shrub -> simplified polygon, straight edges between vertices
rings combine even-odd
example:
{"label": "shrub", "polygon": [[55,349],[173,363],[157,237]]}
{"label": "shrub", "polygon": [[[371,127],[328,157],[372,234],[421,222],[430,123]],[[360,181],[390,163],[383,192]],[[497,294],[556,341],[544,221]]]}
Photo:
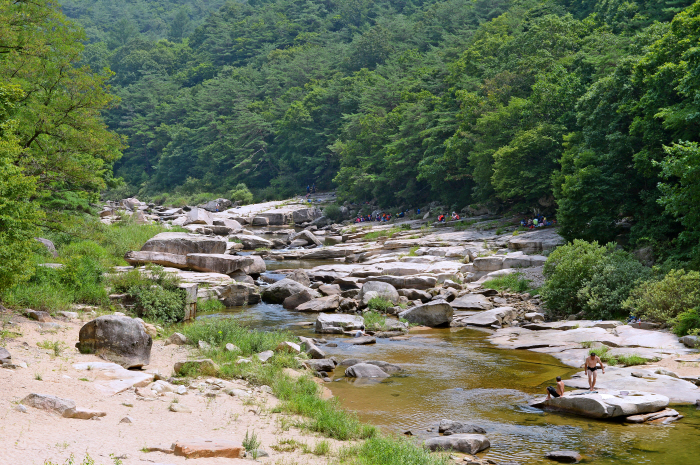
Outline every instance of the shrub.
{"label": "shrub", "polygon": [[211,312],[215,312],[223,310],[227,307],[220,301],[216,299],[212,299],[206,300],[200,299],[200,301],[197,308],[199,313],[200,311],[206,313]]}
{"label": "shrub", "polygon": [[684,336],[690,334],[697,334],[700,329],[700,307],[696,307],[681,313],[672,320],[674,333],[679,336]]}
{"label": "shrub", "polygon": [[651,278],[652,270],[644,266],[628,253],[619,250],[615,250],[604,256],[601,262],[594,267],[594,273],[578,292],[578,297],[581,303],[581,308],[588,317],[598,319],[611,319],[624,315],[624,310],[622,305],[636,285]]}
{"label": "shrub", "polygon": [[696,271],[687,271],[682,270],[671,270],[662,280],[643,282],[630,292],[629,298],[624,302],[624,307],[636,316],[660,323],[670,323],[683,312],[700,306],[700,274]]}
{"label": "shrub", "polygon": [[577,240],[558,248],[550,254],[543,268],[543,274],[547,279],[540,292],[549,309],[570,314],[578,312],[583,308],[578,294],[580,289],[592,278],[595,266],[601,262],[606,253],[612,250],[615,245],[599,246],[596,241],[591,243],[581,240]]}
{"label": "shrub", "polygon": [[363,314],[365,328],[371,330],[380,330],[384,328],[386,324],[386,317],[376,311],[372,310]]}
{"label": "shrub", "polygon": [[652,271],[642,265],[630,254],[621,250],[616,250],[614,243],[601,246],[595,242],[589,243],[580,239],[558,248],[549,255],[542,271],[547,279],[540,292],[549,309],[563,314],[574,314],[582,311],[591,318],[612,318],[622,315],[625,311],[623,304],[635,287],[652,276]]}
{"label": "shrub", "polygon": [[386,298],[377,296],[369,300],[368,305],[369,310],[375,310],[382,313],[386,313],[389,308],[393,306],[393,303]]}
{"label": "shrub", "polygon": [[152,320],[156,320],[166,323],[180,321],[184,315],[185,297],[185,291],[179,288],[177,278],[173,275],[165,272],[161,266],[148,265],[144,274],[137,269],[111,277],[112,289],[117,292],[123,292],[135,300],[135,310],[139,316]]}
{"label": "shrub", "polygon": [[335,204],[327,205],[323,210],[323,214],[333,221],[337,223],[343,220],[343,216],[341,210],[339,206]]}
{"label": "shrub", "polygon": [[239,183],[236,187],[229,192],[229,199],[233,202],[238,201],[240,205],[245,205],[249,204],[253,202],[253,194],[244,183]]}

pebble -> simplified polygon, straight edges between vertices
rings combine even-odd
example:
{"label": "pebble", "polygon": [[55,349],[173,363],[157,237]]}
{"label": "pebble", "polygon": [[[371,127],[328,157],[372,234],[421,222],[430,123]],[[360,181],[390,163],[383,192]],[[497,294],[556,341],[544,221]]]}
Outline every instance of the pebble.
{"label": "pebble", "polygon": [[188,407],[175,403],[171,403],[173,404],[170,404],[169,410],[173,412],[187,413],[191,413],[191,411]]}
{"label": "pebble", "polygon": [[14,407],[14,409],[17,411],[23,413],[27,413],[28,411],[26,407],[23,405],[19,404]]}
{"label": "pebble", "polygon": [[120,424],[123,423],[129,424],[133,423],[133,419],[131,417],[127,416],[120,420]]}

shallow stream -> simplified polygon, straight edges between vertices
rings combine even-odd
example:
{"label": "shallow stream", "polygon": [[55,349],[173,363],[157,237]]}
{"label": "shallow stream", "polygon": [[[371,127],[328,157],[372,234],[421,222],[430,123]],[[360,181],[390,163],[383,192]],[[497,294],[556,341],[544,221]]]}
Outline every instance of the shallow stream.
{"label": "shallow stream", "polygon": [[[499,463],[512,461],[524,464],[553,463],[543,458],[546,452],[561,449],[577,449],[585,458],[584,464],[663,464],[700,463],[700,413],[694,406],[675,408],[686,417],[672,425],[632,425],[539,411],[526,405],[529,398],[543,394],[546,386],[554,384],[555,376],[569,377],[579,370],[563,365],[551,356],[523,350],[503,350],[494,348],[486,339],[487,333],[470,329],[446,328],[415,333],[406,341],[377,340],[377,344],[364,346],[348,345],[345,337],[326,335],[326,341],[338,343],[337,347],[321,346],[326,353],[339,359],[356,358],[385,361],[404,367],[404,373],[380,382],[361,382],[343,377],[343,370],[336,370],[334,382],[326,384],[346,408],[356,411],[363,420],[395,433],[410,431],[419,438],[437,435],[437,424],[442,418],[472,423],[485,428],[492,447],[482,455]],[[299,322],[315,320],[315,315],[288,311],[277,305],[261,303],[250,307],[230,309],[214,315],[203,315],[199,317],[229,317],[255,328],[289,330],[299,335],[319,337],[311,328],[294,325]],[[290,262],[285,262],[287,268],[297,267]]]}

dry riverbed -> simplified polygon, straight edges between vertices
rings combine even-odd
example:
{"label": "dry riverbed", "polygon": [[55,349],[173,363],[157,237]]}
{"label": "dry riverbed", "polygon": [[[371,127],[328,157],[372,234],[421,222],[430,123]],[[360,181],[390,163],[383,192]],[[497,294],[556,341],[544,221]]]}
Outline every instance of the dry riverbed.
{"label": "dry riverbed", "polygon": [[[0,369],[0,463],[17,465],[44,464],[47,460],[61,465],[73,454],[79,464],[88,453],[99,465],[124,464],[176,464],[193,463],[187,458],[159,452],[145,452],[146,448],[198,439],[242,442],[247,432],[255,432],[263,449],[270,456],[258,458],[260,464],[328,464],[328,457],[302,453],[304,443],[311,451],[319,441],[326,440],[332,452],[348,444],[304,433],[291,425],[298,419],[289,415],[269,413],[278,400],[263,389],[253,387],[242,381],[219,381],[209,378],[196,379],[187,384],[186,394],[166,393],[161,396],[144,397],[131,388],[114,395],[105,395],[99,388],[107,383],[106,373],[96,368],[78,370],[73,365],[92,363],[99,368],[105,361],[93,355],[82,355],[74,348],[83,320],[56,320],[61,329],[42,330],[40,323],[13,314],[10,319],[17,324],[4,327],[18,335],[4,341],[17,369]],[[45,394],[73,400],[77,407],[107,413],[103,417],[92,420],[64,418],[57,414],[36,408],[19,406],[19,402],[31,393]],[[151,362],[143,372],[160,374],[167,378],[171,376],[174,362],[187,359],[191,349],[187,346],[165,345],[163,340],[155,340],[151,353]],[[249,459],[208,458],[197,460],[208,465],[248,463]],[[249,397],[230,396],[223,391],[233,388],[248,391]],[[300,443],[295,450],[274,450],[285,441],[288,449],[293,449],[289,444]],[[191,413],[171,411],[171,406],[186,407]],[[59,348],[57,356],[53,348],[56,343]]]}

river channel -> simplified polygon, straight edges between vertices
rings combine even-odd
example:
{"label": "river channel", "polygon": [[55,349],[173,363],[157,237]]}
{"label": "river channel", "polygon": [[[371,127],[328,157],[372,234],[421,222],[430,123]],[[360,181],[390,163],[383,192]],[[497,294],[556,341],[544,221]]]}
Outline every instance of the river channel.
{"label": "river channel", "polygon": [[[401,366],[405,371],[380,382],[361,383],[344,377],[340,368],[327,386],[346,408],[357,412],[361,419],[388,431],[401,434],[409,430],[418,439],[437,434],[437,423],[442,419],[470,422],[486,429],[492,448],[480,455],[501,463],[510,461],[523,464],[553,463],[543,458],[547,451],[572,448],[584,455],[584,464],[667,464],[700,463],[700,414],[694,406],[675,408],[686,417],[672,425],[635,425],[587,419],[568,415],[542,412],[527,405],[528,400],[543,393],[546,386],[553,384],[556,376],[568,377],[578,371],[562,364],[551,356],[523,350],[498,350],[486,340],[487,333],[470,329],[446,328],[412,333],[412,337],[404,341],[377,340],[377,344],[362,346],[348,345],[344,336],[324,335],[328,342],[337,343],[337,347],[320,346],[326,353],[339,359],[356,358],[385,361]],[[234,318],[253,328],[288,330],[298,335],[318,337],[310,328],[299,327],[296,323],[315,320],[315,315],[289,311],[278,305],[262,303],[248,307],[230,309],[198,318],[221,317]],[[304,269],[317,264],[300,263]],[[285,268],[296,267],[286,261]],[[282,268],[274,265],[267,269]]]}

